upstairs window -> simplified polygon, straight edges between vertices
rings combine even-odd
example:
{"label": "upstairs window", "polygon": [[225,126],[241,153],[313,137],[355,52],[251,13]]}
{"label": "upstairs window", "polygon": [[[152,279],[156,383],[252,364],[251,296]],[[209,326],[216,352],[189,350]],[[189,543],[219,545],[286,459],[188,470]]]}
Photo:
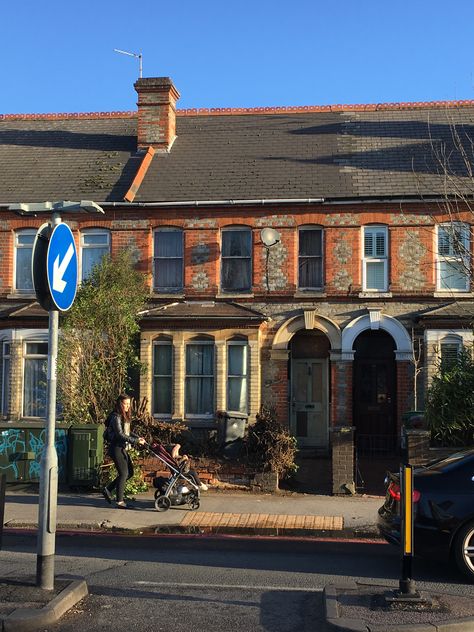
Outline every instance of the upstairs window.
{"label": "upstairs window", "polygon": [[470,259],[469,246],[469,227],[464,224],[451,223],[438,226],[437,235],[437,288],[441,291],[446,290],[460,292],[469,290]]}
{"label": "upstairs window", "polygon": [[186,345],[186,370],[185,393],[185,412],[186,416],[204,416],[208,417],[214,415],[214,342],[207,340],[196,340]]}
{"label": "upstairs window", "polygon": [[154,290],[158,292],[177,292],[183,289],[183,231],[180,229],[163,229],[155,230],[154,237],[154,249],[153,268]]}
{"label": "upstairs window", "polygon": [[322,260],[323,244],[323,236],[322,229],[310,227],[302,227],[299,231],[298,270],[298,285],[299,289],[321,289],[323,286],[323,264]]}
{"label": "upstairs window", "polygon": [[368,226],[363,228],[364,251],[363,262],[363,290],[373,292],[386,292],[388,288],[388,236],[387,227],[381,226]]}
{"label": "upstairs window", "polygon": [[227,411],[236,412],[246,414],[248,411],[248,346],[246,341],[229,341],[227,347]]}
{"label": "upstairs window", "polygon": [[94,267],[99,264],[104,256],[110,253],[110,235],[109,231],[100,229],[89,229],[82,232],[80,241],[81,251],[81,281],[86,280],[91,274]]}
{"label": "upstairs window", "polygon": [[222,242],[221,281],[221,290],[228,292],[250,292],[252,287],[251,276],[252,238],[251,230],[247,228],[227,228],[222,230]]}
{"label": "upstairs window", "polygon": [[155,341],[153,348],[153,393],[152,397],[153,407],[153,414],[160,416],[171,416],[172,412],[172,396],[173,374],[172,368],[173,364],[173,349],[171,341]]}
{"label": "upstairs window", "polygon": [[23,402],[23,416],[28,417],[33,417],[46,418],[47,384],[47,364],[48,344],[43,342],[26,342],[24,353],[24,379]]}
{"label": "upstairs window", "polygon": [[6,342],[0,342],[0,414],[7,416],[9,407],[10,383],[10,343]]}
{"label": "upstairs window", "polygon": [[32,254],[35,237],[37,231],[33,229],[26,229],[15,232],[15,269],[14,288],[16,292],[32,293],[34,292],[32,276]]}

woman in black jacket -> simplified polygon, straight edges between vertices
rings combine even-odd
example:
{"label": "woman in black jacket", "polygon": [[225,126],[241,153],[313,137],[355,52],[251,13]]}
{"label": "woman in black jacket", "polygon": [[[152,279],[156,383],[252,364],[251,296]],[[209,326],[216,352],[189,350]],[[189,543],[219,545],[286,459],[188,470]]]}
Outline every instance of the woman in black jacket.
{"label": "woman in black jacket", "polygon": [[117,399],[113,410],[106,421],[106,428],[104,435],[109,444],[108,453],[114,463],[118,473],[116,478],[105,487],[102,491],[104,497],[110,504],[112,501],[112,492],[116,489],[116,504],[118,508],[127,508],[124,498],[124,492],[126,481],[132,477],[134,472],[133,464],[127,450],[128,444],[145,444],[145,439],[132,433],[126,434],[124,430],[124,424],[130,420],[130,397],[125,394],[121,394]]}

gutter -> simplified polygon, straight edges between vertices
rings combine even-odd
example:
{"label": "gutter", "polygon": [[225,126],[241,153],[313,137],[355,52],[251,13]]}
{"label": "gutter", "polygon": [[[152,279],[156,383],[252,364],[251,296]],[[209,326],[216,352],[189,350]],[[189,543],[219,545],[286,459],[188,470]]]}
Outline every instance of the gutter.
{"label": "gutter", "polygon": [[130,206],[147,207],[158,207],[207,206],[227,206],[250,205],[285,204],[303,204],[324,203],[325,198],[299,198],[277,199],[246,199],[206,200],[173,201],[159,202],[136,202],[132,204],[125,202],[101,202],[99,206],[112,207]]}
{"label": "gutter", "polygon": [[[428,197],[419,196],[397,197],[390,197],[338,198],[288,198],[274,199],[270,198],[252,199],[195,200],[154,202],[108,201],[96,202],[99,206],[109,208],[155,208],[225,206],[242,206],[247,205],[258,206],[282,204],[321,204],[337,206],[352,205],[358,205],[370,203],[384,204],[389,203],[405,204],[412,203],[437,203],[456,199],[461,201],[474,200],[474,196],[467,196],[463,197],[440,195]],[[18,202],[0,202],[0,207],[7,207],[18,204]]]}

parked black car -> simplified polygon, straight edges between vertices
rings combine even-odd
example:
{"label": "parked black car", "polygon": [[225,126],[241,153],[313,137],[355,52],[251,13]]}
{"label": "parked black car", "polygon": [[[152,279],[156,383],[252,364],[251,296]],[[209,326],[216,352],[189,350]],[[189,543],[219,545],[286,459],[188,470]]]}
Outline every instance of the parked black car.
{"label": "parked black car", "polygon": [[[461,571],[474,582],[474,449],[453,454],[446,458],[414,469],[414,553],[422,557],[441,558],[449,561],[454,560]],[[386,480],[387,489],[385,502],[378,512],[378,527],[381,534],[389,543],[400,545],[400,488],[399,473],[388,473]]]}

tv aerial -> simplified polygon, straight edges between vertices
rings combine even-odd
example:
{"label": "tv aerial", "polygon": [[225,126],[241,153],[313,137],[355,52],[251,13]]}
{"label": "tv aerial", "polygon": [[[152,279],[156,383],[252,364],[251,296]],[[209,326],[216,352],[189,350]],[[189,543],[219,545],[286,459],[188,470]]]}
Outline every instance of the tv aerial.
{"label": "tv aerial", "polygon": [[137,58],[139,61],[139,78],[142,78],[143,69],[142,66],[142,53],[135,53],[122,50],[114,48],[114,51],[125,55]]}

